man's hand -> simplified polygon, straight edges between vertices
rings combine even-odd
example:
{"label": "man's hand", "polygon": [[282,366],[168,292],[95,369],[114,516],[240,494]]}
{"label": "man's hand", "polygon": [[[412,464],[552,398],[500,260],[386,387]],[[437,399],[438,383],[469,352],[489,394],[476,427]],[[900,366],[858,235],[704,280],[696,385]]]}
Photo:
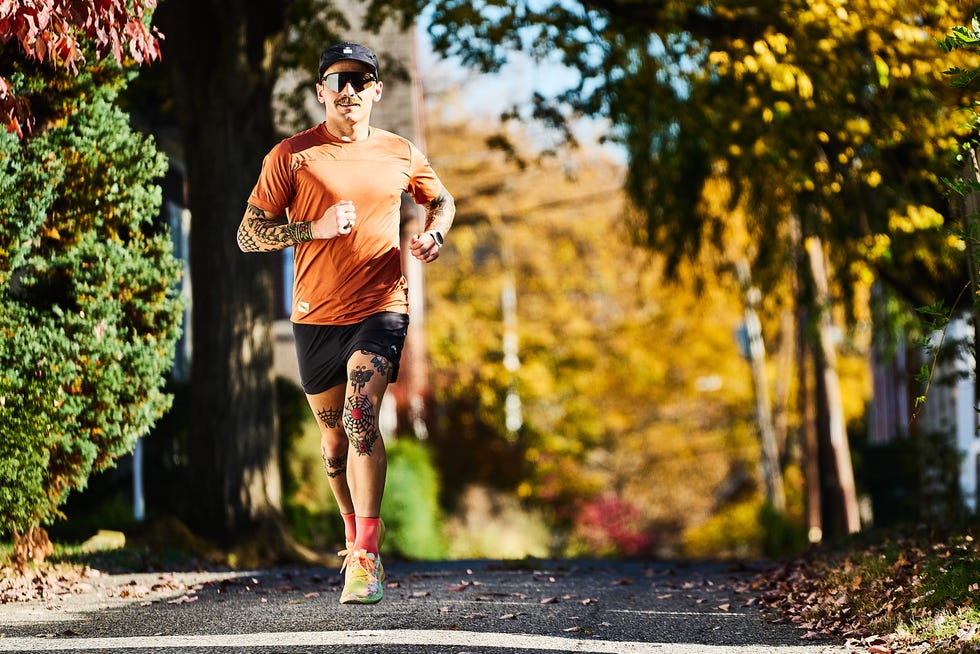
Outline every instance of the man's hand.
{"label": "man's hand", "polygon": [[414,235],[410,241],[410,252],[416,258],[425,263],[429,263],[436,260],[439,256],[440,248],[432,232],[425,232],[425,233]]}
{"label": "man's hand", "polygon": [[353,202],[348,200],[341,200],[326,210],[322,216],[311,223],[312,235],[314,239],[331,239],[341,235],[350,234],[356,222],[356,212]]}

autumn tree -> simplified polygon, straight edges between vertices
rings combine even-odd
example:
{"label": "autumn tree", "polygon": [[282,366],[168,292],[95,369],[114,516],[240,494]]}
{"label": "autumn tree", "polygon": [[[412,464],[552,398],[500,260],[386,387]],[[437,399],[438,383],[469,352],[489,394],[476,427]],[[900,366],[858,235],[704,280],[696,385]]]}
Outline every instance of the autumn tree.
{"label": "autumn tree", "polygon": [[[84,66],[88,59],[101,59],[110,55],[119,64],[129,57],[139,64],[159,57],[159,34],[149,27],[149,10],[156,4],[151,0],[45,0],[40,2],[5,2],[0,8],[0,42],[7,52],[18,51],[29,60],[48,64],[77,73],[80,65]],[[10,77],[10,69],[0,74],[0,115],[7,130],[22,135],[24,127],[32,124],[31,103]]]}
{"label": "autumn tree", "polygon": [[[156,182],[167,166],[152,140],[133,131],[116,100],[128,77],[118,64],[132,62],[122,45],[143,57],[155,56],[155,46],[136,17],[136,27],[110,8],[98,16],[88,3],[5,4],[5,40],[0,57],[7,107],[18,106],[25,112],[6,114],[8,130],[0,134],[0,362],[0,479],[0,532],[14,534],[17,562],[43,559],[50,546],[41,525],[53,522],[70,492],[85,486],[90,474],[112,467],[169,408],[171,399],[163,390],[179,329],[180,305],[174,289],[179,277],[168,234],[156,224],[161,198]],[[119,61],[94,62],[109,52]],[[92,50],[87,36],[99,32]]]}
{"label": "autumn tree", "polygon": [[[495,127],[437,117],[427,132],[431,160],[456,196],[458,211],[451,244],[427,278],[430,348],[438,408],[429,435],[441,472],[445,505],[452,512],[474,484],[520,500],[546,517],[554,553],[583,555],[720,554],[762,551],[765,540],[757,521],[763,494],[753,475],[759,451],[753,433],[751,390],[734,335],[740,316],[738,289],[731,279],[698,292],[690,275],[672,284],[665,275],[663,257],[635,247],[622,217],[627,198],[622,188],[623,167],[594,146],[548,156],[522,170],[502,152],[485,144]],[[517,155],[528,162],[540,158],[522,132],[514,130]],[[710,267],[717,262],[706,254],[696,265]],[[452,98],[438,97],[434,106],[452,105]]]}
{"label": "autumn tree", "polygon": [[[627,149],[630,164],[625,186],[639,213],[635,232],[653,250],[665,253],[670,269],[716,243],[724,231],[724,217],[703,211],[708,182],[720,176],[731,182],[731,206],[744,206],[750,247],[745,253],[756,283],[765,290],[791,277],[791,308],[805,324],[822,325],[824,338],[810,340],[822,374],[821,405],[840,442],[836,474],[840,482],[849,474],[840,404],[827,400],[834,374],[827,309],[836,305],[853,318],[853,294],[875,280],[896,295],[918,305],[959,291],[962,266],[944,228],[944,201],[937,173],[944,168],[958,124],[949,110],[951,91],[941,73],[950,65],[934,45],[952,26],[964,21],[966,9],[953,3],[801,2],[794,0],[761,5],[585,0],[579,2],[495,3],[480,10],[461,2],[432,3],[430,34],[438,51],[484,70],[497,70],[516,49],[540,58],[556,57],[580,74],[578,83],[552,99],[538,95],[532,108],[516,107],[510,115],[560,124],[575,113],[610,118],[611,137]],[[845,514],[840,529],[857,529],[853,491],[843,493],[836,514]],[[374,1],[375,11],[413,14],[429,3]],[[827,266],[827,284],[813,277]]]}

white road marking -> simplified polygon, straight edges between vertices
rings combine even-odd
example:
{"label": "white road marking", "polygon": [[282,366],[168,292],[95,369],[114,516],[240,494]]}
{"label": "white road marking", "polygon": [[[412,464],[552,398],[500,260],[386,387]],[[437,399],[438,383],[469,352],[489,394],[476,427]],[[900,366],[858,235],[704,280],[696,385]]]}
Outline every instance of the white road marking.
{"label": "white road marking", "polygon": [[675,611],[642,610],[628,609],[610,609],[606,612],[613,613],[622,613],[648,615],[675,616],[704,616],[737,618],[749,618],[758,619],[759,616],[745,613],[721,612],[723,611],[713,612]]}
{"label": "white road marking", "polygon": [[689,654],[777,652],[781,654],[816,654],[823,651],[819,646],[716,646],[699,644],[653,643],[625,641],[586,640],[572,638],[526,634],[435,630],[380,630],[312,632],[269,632],[250,634],[225,634],[166,636],[102,637],[98,638],[70,637],[51,638],[43,637],[0,637],[0,652],[115,651],[134,649],[160,650],[177,649],[184,651],[195,649],[249,647],[318,647],[339,646],[351,648],[405,645],[460,646],[503,648],[522,650],[596,653],[601,654]]}

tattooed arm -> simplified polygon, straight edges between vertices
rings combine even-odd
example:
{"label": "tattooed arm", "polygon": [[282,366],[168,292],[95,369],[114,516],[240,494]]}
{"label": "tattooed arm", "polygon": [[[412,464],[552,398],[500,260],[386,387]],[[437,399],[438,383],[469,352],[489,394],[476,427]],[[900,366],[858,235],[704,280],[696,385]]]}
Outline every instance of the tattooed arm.
{"label": "tattooed arm", "polygon": [[[439,195],[425,206],[425,232],[412,237],[410,244],[410,249],[413,256],[424,262],[431,262],[438,258],[441,247],[441,241],[452,226],[455,214],[455,204],[454,199],[450,193],[444,189]],[[439,234],[438,240],[434,232]]]}
{"label": "tattooed arm", "polygon": [[425,231],[439,231],[444,237],[452,225],[456,211],[454,199],[449,192],[444,189],[434,200],[425,206]]}
{"label": "tattooed arm", "polygon": [[311,222],[289,223],[280,222],[279,218],[249,203],[237,232],[237,241],[241,250],[245,252],[265,252],[278,251],[287,247],[312,240]]}
{"label": "tattooed arm", "polygon": [[314,221],[282,222],[280,218],[249,203],[237,233],[237,241],[241,250],[245,252],[268,252],[277,251],[316,239],[329,239],[350,233],[356,223],[356,213],[352,202],[343,200],[326,210],[320,218]]}

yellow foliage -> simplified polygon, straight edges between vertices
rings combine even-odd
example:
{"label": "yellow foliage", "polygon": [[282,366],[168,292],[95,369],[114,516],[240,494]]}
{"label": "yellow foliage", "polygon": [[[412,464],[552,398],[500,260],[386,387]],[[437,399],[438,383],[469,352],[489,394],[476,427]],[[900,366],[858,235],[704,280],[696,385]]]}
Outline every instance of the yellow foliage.
{"label": "yellow foliage", "polygon": [[708,63],[713,66],[719,67],[723,69],[727,68],[730,62],[730,58],[728,53],[723,51],[712,51],[708,57]]}
{"label": "yellow foliage", "polygon": [[814,89],[812,80],[806,73],[798,70],[796,84],[799,95],[801,99],[808,99],[812,98]]}
{"label": "yellow foliage", "polygon": [[731,558],[746,558],[758,555],[763,539],[762,529],[759,519],[759,513],[762,507],[762,498],[758,496],[713,515],[705,521],[687,530],[684,535],[683,546],[683,556],[696,558],[724,556]]}
{"label": "yellow foliage", "polygon": [[777,54],[782,55],[787,54],[788,46],[791,40],[785,34],[779,33],[770,33],[764,38],[770,50]]}
{"label": "yellow foliage", "polygon": [[875,234],[866,236],[862,245],[864,257],[871,261],[876,261],[883,258],[889,254],[891,243],[890,237],[886,234]]}
{"label": "yellow foliage", "polygon": [[889,212],[888,224],[891,231],[910,233],[920,230],[934,229],[940,227],[944,224],[944,217],[931,207],[922,205],[908,205],[904,214],[893,210]]}
{"label": "yellow foliage", "polygon": [[[697,295],[687,284],[666,282],[656,258],[631,246],[625,230],[625,204],[620,190],[622,170],[587,151],[516,174],[502,162],[478,153],[481,135],[466,137],[466,127],[454,126],[428,136],[431,161],[456,196],[459,216],[436,272],[429,275],[427,325],[437,398],[458,394],[479,400],[476,421],[502,421],[503,391],[513,382],[520,391],[525,425],[519,437],[525,458],[510,465],[527,467],[529,475],[514,486],[517,494],[531,506],[571,508],[576,500],[617,485],[641,508],[642,522],[676,524],[684,529],[711,516],[714,492],[725,480],[733,460],[746,460],[748,469],[757,469],[758,451],[753,424],[749,367],[740,357],[734,333],[742,315],[738,290],[721,282]],[[742,208],[730,209],[732,186],[721,176],[701,196],[707,212],[717,215],[726,247],[743,249],[753,245]],[[505,264],[516,275],[520,369],[512,376],[502,365],[500,294]],[[494,187],[492,179],[508,179],[506,194],[470,191]],[[662,535],[665,544],[678,542],[679,532]],[[687,263],[679,273],[681,280],[694,276]],[[500,219],[490,220],[489,206]],[[574,168],[574,179],[563,175]]]}
{"label": "yellow foliage", "polygon": [[796,86],[796,78],[794,72],[794,67],[783,64],[779,64],[774,67],[770,74],[770,84],[772,89],[779,93],[787,93],[795,90]]}
{"label": "yellow foliage", "polygon": [[946,238],[946,246],[954,250],[962,252],[966,251],[966,243],[964,239],[954,234],[948,234]]}

